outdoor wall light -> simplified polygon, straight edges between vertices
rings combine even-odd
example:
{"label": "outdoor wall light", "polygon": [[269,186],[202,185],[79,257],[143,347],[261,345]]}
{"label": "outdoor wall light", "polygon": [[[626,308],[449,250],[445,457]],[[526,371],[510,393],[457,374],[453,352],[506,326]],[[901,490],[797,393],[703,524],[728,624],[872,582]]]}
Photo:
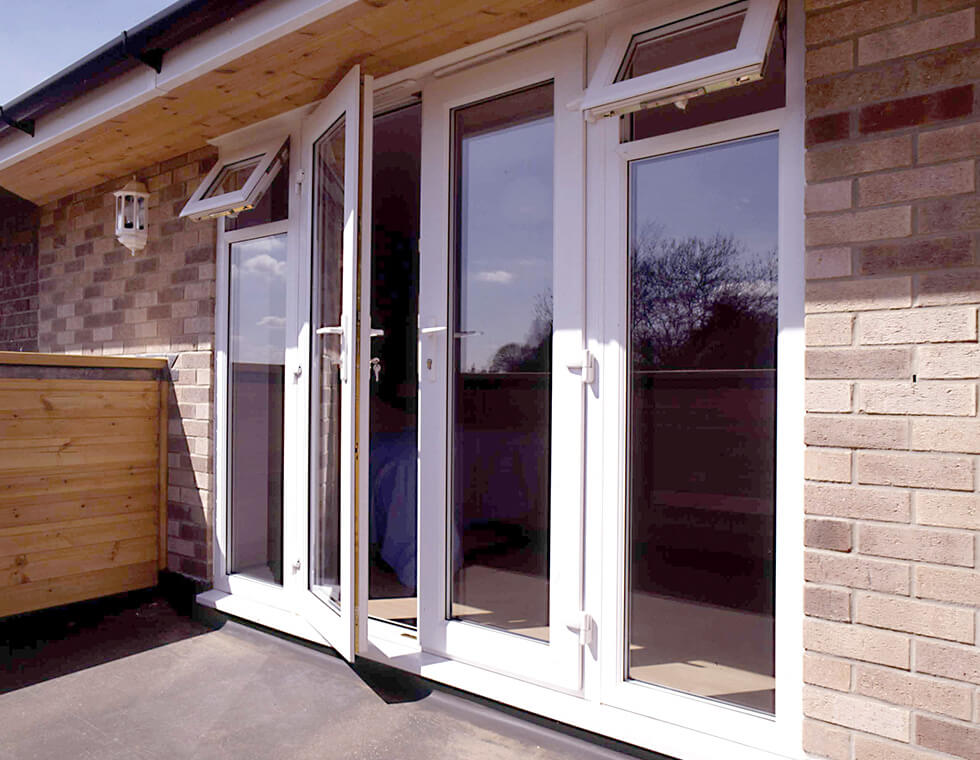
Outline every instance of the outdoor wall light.
{"label": "outdoor wall light", "polygon": [[132,255],[145,247],[147,240],[147,233],[146,214],[149,195],[146,185],[136,180],[135,176],[121,189],[114,192],[115,200],[115,234],[120,243],[130,250]]}

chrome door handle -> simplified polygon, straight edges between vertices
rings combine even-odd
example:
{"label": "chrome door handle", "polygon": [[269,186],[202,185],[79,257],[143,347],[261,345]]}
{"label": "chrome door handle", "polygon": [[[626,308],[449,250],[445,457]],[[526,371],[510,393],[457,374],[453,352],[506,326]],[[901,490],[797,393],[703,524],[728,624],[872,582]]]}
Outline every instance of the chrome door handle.
{"label": "chrome door handle", "polygon": [[421,328],[419,332],[423,335],[431,335],[436,334],[441,332],[445,332],[448,330],[447,326],[435,326],[429,327]]}
{"label": "chrome door handle", "polygon": [[381,329],[372,328],[369,333],[369,337],[373,338],[380,337],[384,337],[385,331]]}

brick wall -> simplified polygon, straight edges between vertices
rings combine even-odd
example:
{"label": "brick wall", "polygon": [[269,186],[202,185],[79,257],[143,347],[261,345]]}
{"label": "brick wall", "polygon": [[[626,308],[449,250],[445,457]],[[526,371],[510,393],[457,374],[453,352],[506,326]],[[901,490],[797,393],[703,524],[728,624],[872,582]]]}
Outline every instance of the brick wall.
{"label": "brick wall", "polygon": [[142,355],[166,355],[172,358],[172,389],[169,428],[169,568],[202,579],[210,579],[212,506],[212,386],[216,224],[194,223],[178,218],[181,208],[216,158],[214,149],[206,148],[145,169],[137,174],[151,192],[148,208],[148,246],[134,256],[115,241],[112,193],[130,178],[123,178],[68,196],[41,208],[38,252],[38,310],[39,348],[43,352]]}
{"label": "brick wall", "polygon": [[34,205],[0,189],[0,350],[37,351],[37,237],[38,211]]}
{"label": "brick wall", "polygon": [[980,759],[980,649],[977,645],[980,513],[980,420],[977,415],[980,346],[978,340],[980,202],[976,159],[980,151],[980,56],[976,0],[807,0],[807,298],[805,648],[805,750],[815,755],[842,760],[938,760],[947,756]]}

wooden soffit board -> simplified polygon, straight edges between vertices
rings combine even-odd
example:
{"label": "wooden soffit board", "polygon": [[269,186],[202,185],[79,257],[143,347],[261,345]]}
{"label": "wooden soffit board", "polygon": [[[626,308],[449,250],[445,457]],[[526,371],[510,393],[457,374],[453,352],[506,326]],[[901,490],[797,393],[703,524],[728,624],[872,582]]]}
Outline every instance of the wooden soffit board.
{"label": "wooden soffit board", "polygon": [[0,171],[0,186],[40,205],[204,146],[207,140],[323,98],[353,64],[360,64],[365,73],[380,77],[583,4],[588,0],[364,0],[278,39],[226,65]]}

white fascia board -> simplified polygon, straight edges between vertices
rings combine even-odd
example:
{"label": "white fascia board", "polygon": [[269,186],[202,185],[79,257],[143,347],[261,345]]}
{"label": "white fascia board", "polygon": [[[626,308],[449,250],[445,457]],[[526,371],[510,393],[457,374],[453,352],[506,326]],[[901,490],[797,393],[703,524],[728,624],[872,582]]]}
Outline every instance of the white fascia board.
{"label": "white fascia board", "polygon": [[9,135],[0,142],[0,170],[8,168],[25,159],[193,80],[268,43],[355,3],[360,0],[267,0],[167,52],[161,75],[146,66],[133,70],[37,119],[34,138],[22,133]]}

